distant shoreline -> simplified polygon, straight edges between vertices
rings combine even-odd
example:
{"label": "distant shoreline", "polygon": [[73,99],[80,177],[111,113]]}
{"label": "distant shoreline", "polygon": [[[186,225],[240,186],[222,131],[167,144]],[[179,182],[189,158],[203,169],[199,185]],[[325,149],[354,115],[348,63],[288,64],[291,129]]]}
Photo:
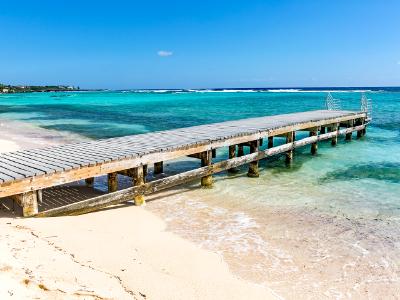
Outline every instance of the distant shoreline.
{"label": "distant shoreline", "polygon": [[78,87],[62,85],[50,86],[52,85],[46,86],[26,86],[20,85],[16,86],[14,85],[10,85],[0,84],[0,94],[8,94],[23,93],[44,92],[74,92],[81,91],[80,87]]}
{"label": "distant shoreline", "polygon": [[117,92],[160,93],[182,92],[186,93],[195,92],[377,92],[381,91],[390,92],[400,92],[400,86],[354,86],[342,87],[338,86],[332,87],[327,86],[323,87],[244,87],[228,87],[224,88],[220,87],[216,88],[145,88],[119,89],[107,89],[103,88],[93,89],[82,89],[78,87],[61,85],[57,86],[17,86],[0,84],[0,94],[36,93],[57,92]]}

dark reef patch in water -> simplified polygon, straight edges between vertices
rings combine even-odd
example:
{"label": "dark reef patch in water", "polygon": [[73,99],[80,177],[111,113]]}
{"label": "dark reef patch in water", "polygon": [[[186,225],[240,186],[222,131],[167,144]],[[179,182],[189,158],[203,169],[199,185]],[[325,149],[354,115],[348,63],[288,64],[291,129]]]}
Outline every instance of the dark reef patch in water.
{"label": "dark reef patch in water", "polygon": [[[9,105],[0,105],[0,117],[2,113],[28,113],[37,112],[40,116],[34,116],[22,119],[26,121],[59,121],[59,124],[55,124],[42,125],[41,127],[48,129],[60,130],[74,132],[90,138],[102,138],[115,137],[142,133],[150,131],[165,130],[202,124],[208,122],[198,117],[194,117],[191,115],[184,115],[174,116],[170,111],[162,111],[153,104],[137,107],[134,105],[127,105],[122,109],[113,110],[105,106],[93,106],[85,108],[83,105],[51,104],[53,105],[21,105],[17,106]],[[89,124],[70,124],[71,119],[89,122]],[[123,126],[131,124],[143,126],[145,130],[138,129],[137,127],[132,128]],[[65,123],[61,122],[66,119]]]}
{"label": "dark reef patch in water", "polygon": [[348,168],[326,173],[328,174],[318,181],[321,183],[336,181],[356,180],[363,179],[369,179],[382,180],[393,183],[400,183],[400,163],[384,163],[356,164],[348,167]]}

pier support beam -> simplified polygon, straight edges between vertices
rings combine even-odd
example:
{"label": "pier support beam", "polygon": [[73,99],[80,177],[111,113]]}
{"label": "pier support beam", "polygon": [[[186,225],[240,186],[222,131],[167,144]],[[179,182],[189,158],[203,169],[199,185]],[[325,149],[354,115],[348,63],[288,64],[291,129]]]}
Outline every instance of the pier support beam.
{"label": "pier support beam", "polygon": [[153,170],[154,175],[161,174],[163,173],[163,162],[161,161],[162,162],[158,162],[154,163],[154,172]]}
{"label": "pier support beam", "polygon": [[[145,183],[144,174],[144,166],[140,166],[132,169],[133,177],[133,186],[139,186],[144,184]],[[145,204],[145,200],[144,195],[135,195],[133,200],[134,200],[135,205],[140,206],[144,204]]]}
{"label": "pier support beam", "polygon": [[37,200],[39,203],[43,203],[43,192],[41,188],[40,190],[38,190],[36,191],[37,195]]}
{"label": "pier support beam", "polygon": [[89,178],[85,179],[85,183],[87,187],[93,187],[94,183],[94,177]]}
{"label": "pier support beam", "polygon": [[147,179],[146,181],[147,178],[148,172],[148,165],[143,165],[143,179],[146,184]]}
{"label": "pier support beam", "polygon": [[[293,149],[292,149],[286,152],[286,162],[287,164],[291,164],[293,159]],[[286,136],[286,143],[293,143],[294,141],[294,136],[295,138],[294,132],[288,132]]]}
{"label": "pier support beam", "polygon": [[[259,166],[259,161],[257,160],[249,163],[249,167],[247,175],[249,177],[256,178],[254,177],[259,177],[259,169],[258,164]],[[250,153],[254,153],[259,151],[260,140],[258,140],[250,142]]]}
{"label": "pier support beam", "polygon": [[[312,155],[316,155],[317,153],[318,147],[318,143],[316,142],[311,144],[311,153]],[[315,136],[317,136],[318,133],[318,129],[317,128],[310,130],[310,137]]]}
{"label": "pier support beam", "polygon": [[273,148],[273,141],[274,137],[272,136],[270,137],[268,137],[268,144],[267,145],[268,149]]}
{"label": "pier support beam", "polygon": [[38,212],[38,198],[37,191],[30,191],[25,193],[13,196],[13,200],[17,202],[19,206],[21,206],[23,211],[23,215],[24,217],[28,217],[36,215]]}
{"label": "pier support beam", "polygon": [[[347,133],[345,137],[346,142],[347,141],[351,141],[352,139],[352,132],[348,133]],[[354,120],[349,120],[347,125],[348,129],[349,127],[353,127],[354,125]]]}
{"label": "pier support beam", "polygon": [[113,192],[117,191],[118,187],[118,183],[117,174],[116,172],[112,173],[109,173],[108,176],[108,190],[109,192]]}
{"label": "pier support beam", "polygon": [[[364,136],[365,132],[365,127],[364,129],[357,131],[357,138],[360,138]],[[360,119],[357,121],[357,125],[363,125],[364,123],[364,119]]]}
{"label": "pier support beam", "polygon": [[[212,150],[208,150],[208,151],[203,152],[201,158],[201,166],[203,167],[207,166],[211,166],[212,162]],[[213,179],[212,175],[208,175],[201,178],[201,186],[206,187],[212,187],[213,183]]]}
{"label": "pier support beam", "polygon": [[[338,131],[339,127],[339,124],[337,123],[333,124],[332,123],[332,127],[330,127],[330,131],[332,132],[334,131]],[[331,141],[331,145],[334,146],[338,145],[337,144],[338,138],[337,134],[336,136],[332,137]]]}
{"label": "pier support beam", "polygon": [[244,146],[241,144],[239,144],[238,147],[238,151],[237,156],[239,157],[244,156]]}
{"label": "pier support beam", "polygon": [[[236,156],[236,145],[233,145],[229,146],[229,159],[235,158]],[[238,171],[238,169],[234,167],[235,168],[232,168],[228,169],[228,172],[231,173],[237,173]]]}

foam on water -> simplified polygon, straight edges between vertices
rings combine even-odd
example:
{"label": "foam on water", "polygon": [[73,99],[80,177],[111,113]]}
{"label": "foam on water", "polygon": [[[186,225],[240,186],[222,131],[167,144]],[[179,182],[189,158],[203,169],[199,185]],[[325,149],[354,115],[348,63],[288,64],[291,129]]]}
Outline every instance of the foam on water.
{"label": "foam on water", "polygon": [[284,93],[295,92],[301,92],[301,90],[297,89],[269,89],[266,91],[271,92],[275,92],[279,93],[284,92]]}

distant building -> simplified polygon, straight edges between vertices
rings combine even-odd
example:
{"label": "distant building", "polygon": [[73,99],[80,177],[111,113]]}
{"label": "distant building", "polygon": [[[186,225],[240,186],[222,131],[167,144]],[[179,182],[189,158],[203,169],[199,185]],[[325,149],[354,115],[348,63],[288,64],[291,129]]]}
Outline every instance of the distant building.
{"label": "distant building", "polygon": [[2,91],[4,93],[8,93],[9,91],[9,89],[7,88],[3,88]]}

